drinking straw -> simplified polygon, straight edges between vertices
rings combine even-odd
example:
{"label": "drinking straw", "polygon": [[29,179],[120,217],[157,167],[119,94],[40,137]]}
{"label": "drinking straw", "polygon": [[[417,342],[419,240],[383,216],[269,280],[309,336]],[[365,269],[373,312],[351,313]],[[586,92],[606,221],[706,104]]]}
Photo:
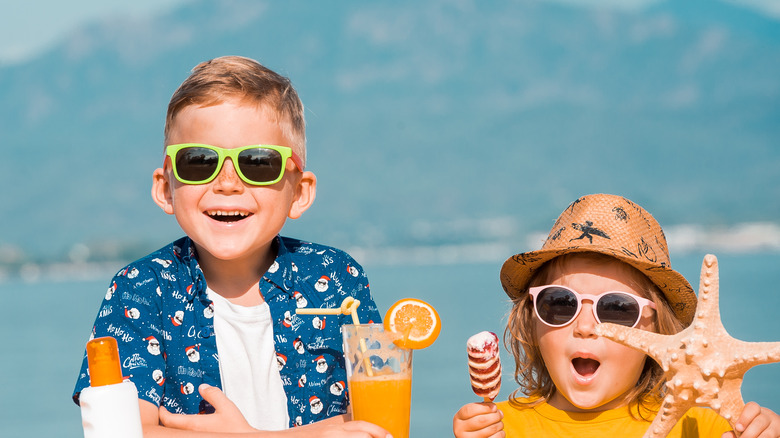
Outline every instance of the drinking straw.
{"label": "drinking straw", "polygon": [[351,313],[354,325],[360,325],[357,314],[357,309],[360,304],[360,300],[355,299],[352,297],[347,297],[342,302],[339,308],[304,308],[296,309],[297,314],[317,315],[321,314],[326,315],[337,315],[342,314],[347,315]]}
{"label": "drinking straw", "polygon": [[[330,308],[326,309],[318,308],[306,308],[296,309],[296,314],[314,314],[337,315],[342,314],[346,315],[351,314],[353,323],[356,327],[360,325],[359,319],[357,314],[357,310],[360,304],[360,300],[355,299],[352,297],[347,297],[342,302],[339,308]],[[364,338],[360,337],[360,348],[364,356],[364,366],[369,377],[373,377],[372,367],[369,358],[365,356],[367,350],[367,346]]]}

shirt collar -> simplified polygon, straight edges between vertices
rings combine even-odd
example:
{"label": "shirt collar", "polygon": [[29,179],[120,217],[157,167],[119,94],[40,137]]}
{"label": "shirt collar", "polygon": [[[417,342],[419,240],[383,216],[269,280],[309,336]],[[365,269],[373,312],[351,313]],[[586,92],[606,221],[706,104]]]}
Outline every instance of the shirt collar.
{"label": "shirt collar", "polygon": [[192,283],[187,295],[190,302],[194,301],[196,297],[206,305],[210,301],[207,296],[207,290],[205,278],[197,260],[197,252],[193,242],[189,237],[185,237],[174,243],[174,253],[181,261],[186,268],[190,276]]}
{"label": "shirt collar", "polygon": [[[294,289],[293,275],[297,269],[293,261],[293,253],[286,245],[284,239],[277,235],[274,241],[274,247],[277,251],[277,255],[274,261],[262,278],[260,284],[261,291],[266,299],[275,294],[283,292],[292,297]],[[189,296],[190,301],[194,300],[196,296],[203,301],[208,303],[206,281],[197,259],[197,252],[193,241],[189,238],[184,238],[175,244],[174,251],[188,269],[193,283],[192,292]],[[276,288],[263,288],[263,282],[273,284]]]}
{"label": "shirt collar", "polygon": [[264,274],[263,279],[266,282],[277,286],[271,290],[266,290],[262,286],[261,280],[261,289],[263,296],[267,299],[274,295],[282,292],[292,297],[294,290],[294,286],[293,275],[298,268],[296,266],[293,261],[293,252],[286,246],[285,241],[281,236],[277,236],[275,240],[275,247],[277,251],[277,256],[268,271]]}

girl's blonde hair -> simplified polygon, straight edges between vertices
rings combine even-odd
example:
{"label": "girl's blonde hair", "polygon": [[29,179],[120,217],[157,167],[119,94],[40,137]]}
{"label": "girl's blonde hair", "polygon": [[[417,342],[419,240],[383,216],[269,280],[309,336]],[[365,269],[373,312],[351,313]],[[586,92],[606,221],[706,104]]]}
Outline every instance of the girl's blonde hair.
{"label": "girl's blonde hair", "polygon": [[[511,395],[509,403],[517,407],[531,407],[549,400],[556,389],[543,360],[538,344],[532,300],[526,289],[524,294],[512,300],[513,304],[504,335],[504,340],[515,360],[514,378],[521,387]],[[547,284],[556,272],[560,272],[565,264],[575,257],[585,257],[598,263],[619,263],[627,269],[636,272],[639,283],[634,288],[645,292],[647,298],[654,302],[657,308],[655,314],[655,324],[658,333],[668,335],[677,333],[684,328],[683,323],[676,318],[672,309],[658,287],[639,271],[627,264],[607,255],[586,252],[566,254],[553,259],[542,266],[531,279],[529,287]],[[633,416],[635,412],[643,419],[648,419],[645,413],[656,412],[664,395],[663,369],[652,359],[648,357],[637,384],[628,394],[630,405],[635,405],[637,409],[629,409]],[[518,390],[526,394],[528,400],[522,400],[517,397]]]}

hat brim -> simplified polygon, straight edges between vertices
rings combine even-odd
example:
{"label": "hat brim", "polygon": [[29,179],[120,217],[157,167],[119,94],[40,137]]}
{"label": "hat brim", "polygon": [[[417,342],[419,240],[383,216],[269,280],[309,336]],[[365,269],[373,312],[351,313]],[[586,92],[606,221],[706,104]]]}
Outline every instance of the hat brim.
{"label": "hat brim", "polygon": [[516,254],[505,261],[500,272],[500,278],[503,289],[511,299],[521,298],[527,292],[529,283],[536,272],[548,261],[565,254],[591,252],[603,254],[613,257],[634,267],[646,276],[662,291],[670,305],[676,317],[687,326],[692,322],[695,313],[697,298],[689,282],[680,274],[671,268],[628,256],[623,253],[607,248],[585,247],[571,247],[565,248],[545,249]]}

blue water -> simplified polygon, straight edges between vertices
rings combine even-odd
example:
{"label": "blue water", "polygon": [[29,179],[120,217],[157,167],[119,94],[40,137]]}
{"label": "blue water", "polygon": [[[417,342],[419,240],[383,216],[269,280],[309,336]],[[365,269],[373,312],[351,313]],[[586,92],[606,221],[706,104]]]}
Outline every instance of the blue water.
{"label": "blue water", "polygon": [[[0,377],[0,429],[4,438],[31,437],[81,437],[80,411],[70,400],[84,345],[108,281],[107,277],[98,281],[78,282],[0,283],[0,302],[5,310],[0,318],[0,331],[3,335],[3,353]],[[413,386],[412,437],[451,436],[451,418],[461,405],[477,400],[470,390],[466,364],[465,341],[470,335],[482,330],[503,333],[508,305],[498,280],[499,263],[470,265],[418,266],[366,266],[377,303],[383,310],[400,298],[415,297],[428,301],[438,309],[443,322],[442,335],[432,347],[415,352]],[[747,341],[780,341],[780,254],[719,255],[720,273],[721,309],[724,325],[732,336]],[[752,400],[780,412],[780,364],[768,364],[751,369],[746,375],[743,385],[743,397]],[[697,286],[703,253],[672,258],[674,266]],[[503,352],[504,382],[500,399],[505,399],[514,388],[510,356]]]}

